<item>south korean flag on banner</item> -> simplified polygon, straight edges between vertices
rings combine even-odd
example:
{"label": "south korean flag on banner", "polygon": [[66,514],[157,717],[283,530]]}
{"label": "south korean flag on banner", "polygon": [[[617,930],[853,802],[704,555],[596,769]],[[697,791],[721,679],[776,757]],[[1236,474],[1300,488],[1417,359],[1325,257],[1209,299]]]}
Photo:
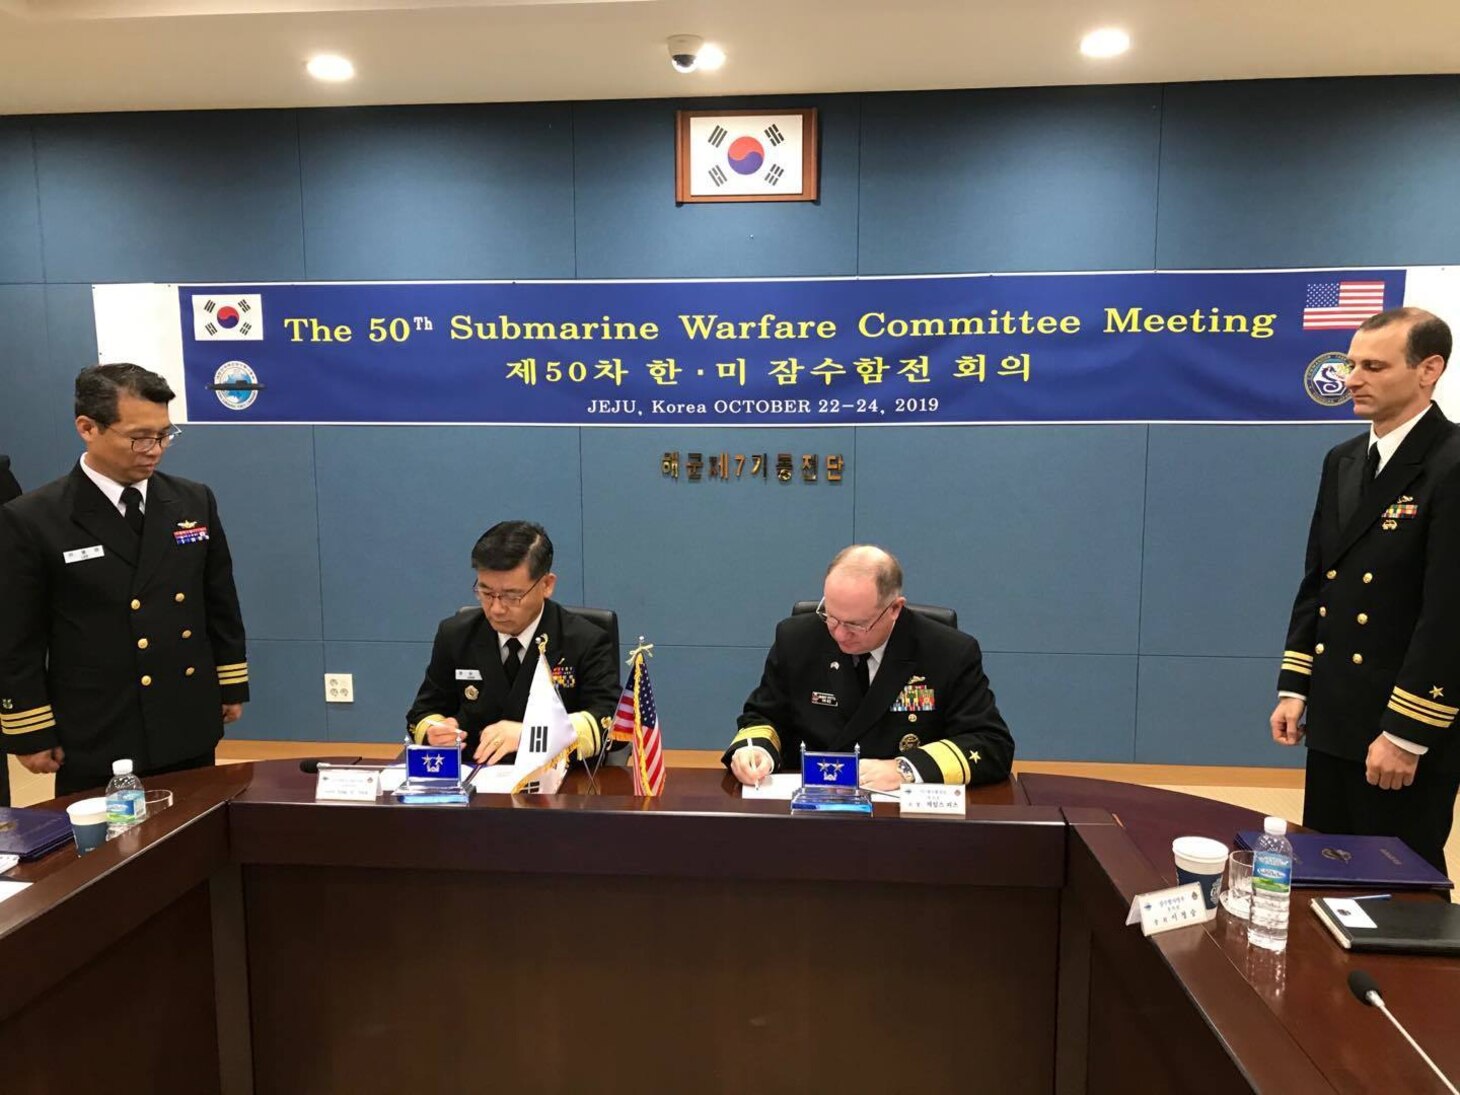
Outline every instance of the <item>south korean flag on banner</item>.
{"label": "south korean flag on banner", "polygon": [[689,119],[690,193],[695,197],[798,195],[802,190],[804,115],[790,114],[696,116]]}
{"label": "south korean flag on banner", "polygon": [[536,663],[522,723],[523,727],[514,764],[518,776],[514,790],[550,794],[556,793],[566,772],[567,762],[578,740],[568,714],[551,680],[547,666],[547,656],[540,651]]}
{"label": "south korean flag on banner", "polygon": [[236,296],[208,296],[196,295],[192,296],[194,337],[196,341],[258,341],[264,339],[262,298],[260,294],[244,294]]}

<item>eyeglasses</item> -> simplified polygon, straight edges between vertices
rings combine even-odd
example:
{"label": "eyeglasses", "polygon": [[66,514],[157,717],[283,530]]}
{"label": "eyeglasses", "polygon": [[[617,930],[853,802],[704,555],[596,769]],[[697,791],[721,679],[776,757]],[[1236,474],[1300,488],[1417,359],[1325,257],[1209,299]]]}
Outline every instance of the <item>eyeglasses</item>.
{"label": "eyeglasses", "polygon": [[[174,426],[162,435],[129,438],[132,451],[139,454],[148,454],[159,448],[166,450],[182,435],[181,429]],[[108,428],[102,427],[103,431]]]}
{"label": "eyeglasses", "polygon": [[889,601],[877,615],[870,621],[866,623],[853,623],[831,615],[824,610],[824,597],[817,605],[814,613],[822,619],[829,629],[841,628],[851,633],[862,634],[871,630],[892,606],[896,599]]}
{"label": "eyeglasses", "polygon": [[527,590],[519,592],[511,591],[497,593],[487,589],[478,583],[473,583],[472,590],[476,597],[486,605],[496,601],[509,608],[518,606],[547,575],[543,574]]}

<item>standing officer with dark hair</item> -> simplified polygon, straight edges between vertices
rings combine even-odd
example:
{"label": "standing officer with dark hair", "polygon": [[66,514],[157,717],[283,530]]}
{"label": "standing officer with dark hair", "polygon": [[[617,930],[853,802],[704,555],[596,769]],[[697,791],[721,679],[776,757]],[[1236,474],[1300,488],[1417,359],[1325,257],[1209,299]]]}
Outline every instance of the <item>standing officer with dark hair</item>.
{"label": "standing officer with dark hair", "polygon": [[1375,315],[1360,325],[1350,344],[1348,386],[1357,416],[1371,421],[1370,431],[1334,447],[1325,457],[1308,543],[1304,573],[1293,609],[1278,685],[1281,697],[1269,723],[1274,741],[1291,746],[1308,736],[1303,825],[1326,833],[1398,836],[1442,872],[1460,776],[1460,749],[1454,724],[1460,709],[1460,428],[1448,421],[1431,399],[1452,348],[1451,332],[1442,320],[1418,308],[1399,308]]}
{"label": "standing officer with dark hair", "polygon": [[490,528],[475,544],[470,559],[476,574],[473,591],[482,609],[463,609],[439,624],[425,677],[405,720],[413,739],[440,746],[463,742],[476,761],[497,764],[516,752],[531,683],[539,656],[537,638],[546,636],[548,666],[578,737],[578,758],[588,760],[601,753],[620,695],[616,652],[606,631],[549,600],[555,586],[552,543],[542,526],[524,521],[504,521]]}
{"label": "standing officer with dark hair", "polygon": [[0,511],[0,642],[0,723],[4,747],[35,773],[55,772],[58,796],[106,783],[114,760],[130,757],[141,776],[211,765],[224,725],[237,719],[249,694],[244,629],[233,580],[230,555],[212,491],[202,484],[156,472],[164,453],[178,435],[167,408],[174,395],[163,378],[131,363],[84,368],[75,383],[76,428],[87,450],[72,473],[23,496]]}
{"label": "standing officer with dark hair", "polygon": [[[21,492],[18,482],[10,469],[10,461],[8,455],[0,454],[0,506],[19,496]],[[10,802],[8,763],[2,749],[0,751],[0,806],[8,806]],[[4,605],[0,605],[1,612]]]}

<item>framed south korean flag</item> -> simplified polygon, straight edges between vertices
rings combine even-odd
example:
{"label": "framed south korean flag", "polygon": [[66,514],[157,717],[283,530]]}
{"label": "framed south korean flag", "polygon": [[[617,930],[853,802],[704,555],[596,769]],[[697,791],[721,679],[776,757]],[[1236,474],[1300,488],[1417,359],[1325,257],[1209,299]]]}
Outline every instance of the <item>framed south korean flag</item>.
{"label": "framed south korean flag", "polygon": [[816,201],[819,196],[818,145],[818,111],[811,109],[757,112],[745,111],[676,111],[676,202],[684,203],[778,201]]}

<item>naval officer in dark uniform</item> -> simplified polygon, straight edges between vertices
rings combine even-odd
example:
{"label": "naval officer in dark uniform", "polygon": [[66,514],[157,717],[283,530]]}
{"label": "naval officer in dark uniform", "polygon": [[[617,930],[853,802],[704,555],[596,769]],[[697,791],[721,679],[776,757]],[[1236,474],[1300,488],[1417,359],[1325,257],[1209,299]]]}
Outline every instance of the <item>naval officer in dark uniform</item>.
{"label": "naval officer in dark uniform", "polygon": [[55,772],[58,796],[101,785],[110,778],[112,761],[129,757],[141,776],[210,765],[225,725],[237,719],[249,694],[245,636],[227,543],[212,491],[203,484],[159,473],[158,464],[179,433],[168,415],[173,393],[163,378],[134,364],[89,366],[75,383],[76,428],[87,450],[71,473],[13,501],[0,510],[0,718],[4,747],[34,773]]}
{"label": "naval officer in dark uniform", "polygon": [[840,551],[827,570],[822,601],[814,615],[793,616],[780,622],[760,682],[745,703],[736,734],[722,760],[742,783],[758,783],[776,769],[799,770],[801,744],[810,750],[850,751],[855,744],[861,747],[860,781],[875,790],[894,790],[904,782],[992,783],[1009,777],[1015,746],[984,673],[979,645],[972,637],[905,609],[902,568],[891,554],[877,547],[855,545]]}
{"label": "naval officer in dark uniform", "polygon": [[470,560],[475,573],[473,591],[480,607],[464,609],[439,623],[425,677],[405,718],[412,740],[437,745],[464,744],[466,757],[494,765],[516,754],[532,680],[539,658],[539,640],[545,637],[548,669],[578,736],[577,759],[590,760],[603,751],[620,694],[616,652],[607,631],[549,600],[556,584],[552,542],[540,524],[507,520],[492,527],[474,545]]}
{"label": "naval officer in dark uniform", "polygon": [[1446,323],[1418,308],[1400,308],[1374,315],[1357,329],[1348,352],[1352,367],[1346,382],[1358,417],[1371,421],[1370,431],[1332,448],[1324,460],[1303,575],[1294,604],[1279,679],[1280,699],[1269,722],[1273,739],[1287,746],[1308,738],[1303,825],[1325,833],[1398,836],[1441,871],[1460,778],[1460,751],[1454,724],[1460,709],[1460,428],[1448,421],[1431,398],[1453,347]]}
{"label": "naval officer in dark uniform", "polygon": [[[0,454],[0,506],[22,494],[19,485],[10,468],[10,460],[8,455]],[[10,797],[8,763],[2,749],[0,752],[0,806],[9,806]],[[0,611],[3,611],[3,604],[0,604]]]}

